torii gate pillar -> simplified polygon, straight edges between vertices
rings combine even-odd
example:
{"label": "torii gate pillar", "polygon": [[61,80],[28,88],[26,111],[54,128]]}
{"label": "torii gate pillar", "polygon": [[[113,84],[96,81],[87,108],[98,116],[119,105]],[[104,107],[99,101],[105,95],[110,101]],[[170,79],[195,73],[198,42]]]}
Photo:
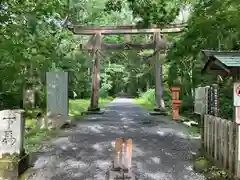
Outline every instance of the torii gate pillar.
{"label": "torii gate pillar", "polygon": [[89,106],[87,114],[100,114],[104,113],[100,111],[99,104],[99,98],[100,80],[100,56],[102,36],[101,33],[96,33],[95,38],[95,44],[93,50],[93,58],[92,75],[92,84],[91,99],[90,106]]}
{"label": "torii gate pillar", "polygon": [[165,104],[163,98],[164,89],[163,80],[163,61],[161,58],[161,50],[166,48],[167,44],[164,40],[161,39],[161,34],[160,32],[156,32],[154,35],[155,47],[155,53],[156,51],[155,60],[155,97],[156,107],[153,112],[149,113],[152,115],[167,115],[166,109],[165,108]]}

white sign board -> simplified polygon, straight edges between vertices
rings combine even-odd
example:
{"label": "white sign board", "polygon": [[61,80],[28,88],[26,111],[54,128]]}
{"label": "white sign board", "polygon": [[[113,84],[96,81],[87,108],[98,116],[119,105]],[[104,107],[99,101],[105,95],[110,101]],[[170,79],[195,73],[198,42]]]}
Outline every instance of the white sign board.
{"label": "white sign board", "polygon": [[22,113],[21,111],[11,110],[4,110],[0,111],[0,156],[1,158],[3,154],[8,153],[10,154],[17,153],[19,154],[23,148],[24,130],[24,120],[21,114]]}
{"label": "white sign board", "polygon": [[236,106],[238,107],[235,107],[235,120],[236,124],[240,124],[240,106]]}
{"label": "white sign board", "polygon": [[207,106],[208,102],[207,101],[208,91],[209,87],[207,86],[205,87],[201,87],[195,88],[195,97],[194,108],[194,112],[197,114],[205,114],[207,111]]}
{"label": "white sign board", "polygon": [[234,106],[240,106],[240,82],[236,82],[235,81],[233,90],[234,98]]}

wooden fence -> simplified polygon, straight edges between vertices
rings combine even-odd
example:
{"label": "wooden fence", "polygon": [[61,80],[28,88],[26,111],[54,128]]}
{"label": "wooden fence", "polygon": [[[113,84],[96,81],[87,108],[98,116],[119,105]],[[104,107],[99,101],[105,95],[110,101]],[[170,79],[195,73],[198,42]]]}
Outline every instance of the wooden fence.
{"label": "wooden fence", "polygon": [[219,165],[230,172],[231,173],[235,174],[235,147],[236,143],[235,136],[236,132],[235,131],[235,126],[234,122],[223,119],[210,115],[205,115],[204,118],[204,149],[207,155],[211,158]]}

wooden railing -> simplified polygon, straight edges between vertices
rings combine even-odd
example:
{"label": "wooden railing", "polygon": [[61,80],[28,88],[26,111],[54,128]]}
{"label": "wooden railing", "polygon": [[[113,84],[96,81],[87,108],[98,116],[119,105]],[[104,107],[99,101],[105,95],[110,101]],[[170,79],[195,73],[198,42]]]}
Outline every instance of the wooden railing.
{"label": "wooden railing", "polygon": [[215,161],[215,162],[223,168],[229,171],[230,173],[235,174],[235,161],[236,157],[235,153],[236,141],[235,137],[236,133],[235,128],[235,124],[234,122],[210,115],[205,115],[204,118],[204,148],[206,155]]}

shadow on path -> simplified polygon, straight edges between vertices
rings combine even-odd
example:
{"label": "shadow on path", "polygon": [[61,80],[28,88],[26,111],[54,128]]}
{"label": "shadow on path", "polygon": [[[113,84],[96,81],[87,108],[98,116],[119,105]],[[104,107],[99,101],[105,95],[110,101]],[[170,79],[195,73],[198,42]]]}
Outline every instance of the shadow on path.
{"label": "shadow on path", "polygon": [[103,180],[112,160],[112,155],[115,139],[121,137],[132,138],[133,142],[133,170],[136,176],[141,180],[202,180],[205,178],[193,171],[190,161],[192,154],[198,147],[194,146],[195,143],[188,136],[184,134],[184,127],[179,124],[162,119],[158,120],[143,111],[138,105],[133,104],[131,99],[116,99],[106,107],[104,115],[88,116],[86,121],[82,121],[78,123],[77,127],[66,133],[65,137],[58,138],[53,144],[53,147],[47,152],[43,153],[37,160],[34,167],[35,171],[28,180]]}

